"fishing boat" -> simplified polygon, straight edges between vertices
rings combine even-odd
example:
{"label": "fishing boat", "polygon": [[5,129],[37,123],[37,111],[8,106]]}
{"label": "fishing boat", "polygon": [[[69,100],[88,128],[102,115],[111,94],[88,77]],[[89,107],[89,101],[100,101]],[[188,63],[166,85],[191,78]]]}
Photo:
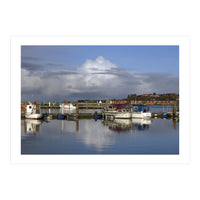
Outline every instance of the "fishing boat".
{"label": "fishing boat", "polygon": [[104,117],[111,116],[115,116],[115,114],[117,111],[117,104],[112,104],[114,105],[110,105],[108,106],[103,108],[102,113],[102,114]]}
{"label": "fishing boat", "polygon": [[141,119],[146,118],[151,118],[151,113],[148,106],[146,105],[131,105],[132,111],[132,118],[143,118]]}
{"label": "fishing boat", "polygon": [[41,113],[39,105],[33,104],[30,102],[29,103],[26,107],[25,118],[30,119],[41,119],[43,117]]}
{"label": "fishing boat", "polygon": [[130,119],[132,117],[132,113],[129,111],[125,110],[121,109],[123,110],[118,110],[115,114],[115,119]]}
{"label": "fishing boat", "polygon": [[130,119],[132,116],[132,114],[130,106],[126,104],[114,104],[112,105],[108,106],[110,107],[105,108],[103,112],[104,116],[112,116],[117,119]]}
{"label": "fishing boat", "polygon": [[63,102],[60,106],[60,108],[65,109],[76,109],[76,105],[72,103],[64,104]]}

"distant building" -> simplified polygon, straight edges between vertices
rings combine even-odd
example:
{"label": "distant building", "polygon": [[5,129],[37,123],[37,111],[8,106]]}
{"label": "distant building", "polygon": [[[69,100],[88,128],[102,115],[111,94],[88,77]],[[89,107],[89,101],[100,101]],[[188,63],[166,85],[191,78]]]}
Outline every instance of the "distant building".
{"label": "distant building", "polygon": [[134,104],[142,104],[145,103],[141,100],[133,100],[129,103]]}
{"label": "distant building", "polygon": [[115,104],[127,104],[127,100],[125,99],[121,100],[114,100],[112,101],[114,105]]}
{"label": "distant building", "polygon": [[108,104],[112,104],[114,103],[112,102],[116,100],[106,100],[106,103]]}

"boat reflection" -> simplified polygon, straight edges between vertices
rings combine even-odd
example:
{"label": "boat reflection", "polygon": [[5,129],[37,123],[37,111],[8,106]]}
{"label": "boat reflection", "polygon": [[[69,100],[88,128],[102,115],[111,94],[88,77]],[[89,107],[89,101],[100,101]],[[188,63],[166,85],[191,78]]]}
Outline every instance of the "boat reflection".
{"label": "boat reflection", "polygon": [[151,124],[152,123],[151,119],[115,119],[113,120],[104,120],[102,123],[105,125],[103,126],[108,126],[108,127],[110,130],[118,132],[118,133],[123,132],[129,131],[130,129],[142,131],[140,130],[147,130]]}
{"label": "boat reflection", "polygon": [[131,128],[132,123],[131,119],[115,119],[113,120],[104,120],[102,123],[105,125],[103,126],[108,126],[108,127],[110,130],[118,132],[118,133],[123,132],[129,131]]}
{"label": "boat reflection", "polygon": [[36,135],[37,134],[35,133],[40,131],[40,126],[42,122],[42,120],[29,119],[25,119],[24,122],[24,131],[25,135],[30,134]]}
{"label": "boat reflection", "polygon": [[152,120],[150,119],[138,119],[134,118],[136,119],[132,119],[132,122],[133,130],[137,130],[141,131],[149,129],[150,124],[151,126]]}

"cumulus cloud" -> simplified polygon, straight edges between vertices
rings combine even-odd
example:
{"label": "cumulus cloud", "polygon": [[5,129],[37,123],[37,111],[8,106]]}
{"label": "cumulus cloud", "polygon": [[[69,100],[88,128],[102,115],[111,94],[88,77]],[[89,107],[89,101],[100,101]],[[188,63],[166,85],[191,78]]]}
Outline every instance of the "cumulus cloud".
{"label": "cumulus cloud", "polygon": [[63,98],[72,100],[85,99],[92,99],[121,98],[125,98],[128,94],[135,93],[149,93],[154,92],[158,93],[171,92],[178,92],[178,78],[173,77],[169,74],[153,73],[139,73],[135,71],[129,69],[125,69],[120,67],[106,59],[100,56],[93,60],[87,60],[82,66],[78,67],[76,71],[64,70],[65,69],[60,70],[50,69],[45,71],[38,68],[36,70],[32,70],[31,66],[35,65],[28,65],[31,67],[22,68],[21,74],[22,76],[22,96],[24,95],[33,94],[39,96],[54,97],[58,96]]}

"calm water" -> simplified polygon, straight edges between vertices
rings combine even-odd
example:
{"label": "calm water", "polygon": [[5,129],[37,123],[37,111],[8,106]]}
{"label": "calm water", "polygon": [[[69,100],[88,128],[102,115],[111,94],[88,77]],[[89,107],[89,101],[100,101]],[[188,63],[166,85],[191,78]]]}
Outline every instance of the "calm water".
{"label": "calm water", "polygon": [[110,121],[98,120],[96,121],[92,119],[72,121],[64,120],[52,120],[48,122],[41,120],[30,120],[26,119],[21,121],[21,153],[24,154],[179,154],[179,122],[171,120],[157,119],[148,120],[136,119],[129,120],[121,119]]}

